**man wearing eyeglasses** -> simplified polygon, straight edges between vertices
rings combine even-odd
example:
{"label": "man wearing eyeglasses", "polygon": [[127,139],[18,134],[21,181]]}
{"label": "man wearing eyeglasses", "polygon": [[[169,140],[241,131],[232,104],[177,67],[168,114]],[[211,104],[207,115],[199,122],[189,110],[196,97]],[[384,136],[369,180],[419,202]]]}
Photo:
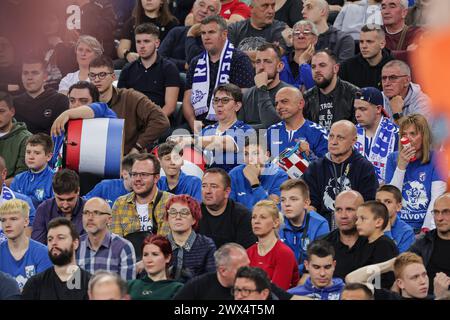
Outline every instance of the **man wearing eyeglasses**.
{"label": "man wearing eyeglasses", "polygon": [[[436,199],[432,212],[436,229],[429,232],[424,235],[415,242],[409,250],[421,256],[427,271],[429,279],[435,279],[435,276],[440,274],[441,279],[447,276],[447,290],[450,289],[450,260],[450,193],[447,192]],[[432,293],[434,288],[434,283],[430,281],[429,293]]]}
{"label": "man wearing eyeglasses", "polygon": [[135,266],[136,260],[136,256],[133,246],[130,242],[115,234],[110,232],[108,228],[111,223],[112,210],[106,201],[101,198],[94,197],[90,199],[85,203],[82,213],[83,228],[87,232],[80,237],[80,243],[76,253],[77,264],[85,270],[93,274],[98,270],[107,270],[118,274],[123,280],[131,280],[135,278],[136,274]]}
{"label": "man wearing eyeglasses", "polygon": [[265,272],[261,268],[255,267],[244,266],[239,268],[236,274],[234,285],[232,289],[232,293],[234,297],[234,300],[266,300],[270,299],[271,295],[271,285],[270,280]]}

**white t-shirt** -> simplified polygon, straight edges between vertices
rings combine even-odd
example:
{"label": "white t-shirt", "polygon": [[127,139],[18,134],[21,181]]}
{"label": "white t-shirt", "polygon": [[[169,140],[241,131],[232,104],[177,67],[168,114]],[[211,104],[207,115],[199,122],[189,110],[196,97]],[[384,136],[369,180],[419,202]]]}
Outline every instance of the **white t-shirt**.
{"label": "white t-shirt", "polygon": [[140,227],[140,231],[151,231],[153,226],[152,221],[149,217],[149,212],[148,208],[149,204],[142,204],[136,203],[136,207],[139,218],[141,229]]}
{"label": "white t-shirt", "polygon": [[[80,81],[79,76],[80,71],[79,70],[73,73],[68,73],[60,82],[58,91],[68,91],[70,87]],[[86,81],[90,82],[89,78],[86,78],[88,79],[84,81]]]}

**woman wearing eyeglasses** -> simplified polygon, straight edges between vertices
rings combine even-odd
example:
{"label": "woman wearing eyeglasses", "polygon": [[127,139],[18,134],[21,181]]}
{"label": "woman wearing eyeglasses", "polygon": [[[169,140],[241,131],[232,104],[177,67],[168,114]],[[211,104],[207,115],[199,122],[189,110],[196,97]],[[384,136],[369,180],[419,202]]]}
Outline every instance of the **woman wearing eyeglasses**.
{"label": "woman wearing eyeglasses", "polygon": [[102,46],[99,41],[95,38],[91,36],[87,35],[81,35],[78,40],[75,47],[76,55],[77,62],[79,67],[79,70],[73,73],[68,73],[60,82],[58,91],[63,94],[67,94],[71,86],[76,83],[80,81],[90,81],[88,76],[89,70],[89,64],[93,59],[102,55],[104,51]]}
{"label": "woman wearing eyeglasses", "polygon": [[414,229],[416,233],[423,232],[434,228],[433,218],[431,213],[436,199],[446,191],[446,184],[438,169],[436,162],[437,153],[432,150],[432,137],[428,123],[425,117],[419,114],[411,114],[400,119],[400,128],[399,132],[402,139],[407,138],[410,142],[399,143],[399,151],[393,153],[388,156],[386,171],[386,182],[395,186],[402,191],[403,205],[399,215],[401,219],[407,223]]}
{"label": "woman wearing eyeglasses", "polygon": [[258,242],[247,249],[247,251],[250,261],[250,266],[262,268],[274,284],[285,290],[296,286],[299,280],[299,274],[296,259],[292,250],[279,239],[279,229],[282,218],[275,203],[269,200],[262,200],[254,205],[251,221],[253,232],[258,238]]}
{"label": "woman wearing eyeglasses", "polygon": [[136,279],[128,282],[128,292],[132,300],[165,300],[172,299],[175,295],[183,286],[183,284],[174,280],[168,279],[168,269],[172,256],[172,247],[168,239],[160,235],[151,235],[144,240],[142,248],[142,260],[144,265],[145,275],[142,279]]}
{"label": "woman wearing eyeglasses", "polygon": [[173,255],[170,273],[173,278],[181,282],[185,282],[191,278],[206,273],[216,271],[214,259],[214,254],[216,247],[213,240],[210,238],[195,232],[198,227],[199,220],[201,219],[201,211],[199,203],[189,195],[177,195],[170,198],[166,205],[166,215],[165,217],[168,222],[170,229],[168,236],[170,242],[173,250]]}

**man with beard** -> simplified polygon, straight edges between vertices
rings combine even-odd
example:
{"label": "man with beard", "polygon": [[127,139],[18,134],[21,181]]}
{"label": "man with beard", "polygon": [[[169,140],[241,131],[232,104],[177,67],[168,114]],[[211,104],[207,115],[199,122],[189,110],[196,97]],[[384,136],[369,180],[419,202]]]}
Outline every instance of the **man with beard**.
{"label": "man with beard", "polygon": [[77,262],[79,266],[93,274],[98,270],[106,270],[117,273],[125,280],[131,280],[135,278],[135,268],[136,258],[134,248],[130,242],[117,235],[110,232],[108,228],[111,222],[111,209],[107,202],[102,198],[94,197],[87,201],[83,209],[83,226],[86,233],[80,237],[80,244],[76,254]]}
{"label": "man with beard", "polygon": [[243,105],[238,114],[238,120],[245,121],[243,122],[249,124],[256,129],[265,129],[281,120],[276,111],[275,104],[275,96],[280,89],[286,87],[290,87],[290,85],[280,80],[280,73],[284,66],[282,59],[281,49],[276,45],[268,43],[261,46],[257,49],[255,67],[256,71],[255,82],[255,86],[246,91],[243,98]]}
{"label": "man with beard", "polygon": [[22,293],[22,299],[27,300],[88,300],[88,284],[91,274],[81,268],[76,264],[75,251],[79,245],[79,235],[74,226],[69,220],[63,217],[59,217],[52,220],[48,225],[48,234],[47,238],[48,242],[49,258],[55,266],[30,278],[27,282]]}
{"label": "man with beard", "polygon": [[305,93],[305,105],[304,112],[305,118],[319,124],[329,130],[334,122],[345,119],[355,123],[354,99],[358,88],[352,84],[343,80],[338,77],[339,65],[336,58],[332,52],[328,50],[322,50],[315,53],[312,58],[311,65],[314,81],[316,85]]}

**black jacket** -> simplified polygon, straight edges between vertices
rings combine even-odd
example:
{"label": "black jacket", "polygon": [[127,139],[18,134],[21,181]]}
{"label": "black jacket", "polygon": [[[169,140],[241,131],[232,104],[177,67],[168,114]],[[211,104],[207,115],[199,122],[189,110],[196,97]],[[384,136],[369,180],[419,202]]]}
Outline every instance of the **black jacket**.
{"label": "black jacket", "polygon": [[[338,78],[336,88],[330,94],[333,98],[333,104],[334,122],[345,119],[356,123],[354,108],[354,97],[359,88],[352,84]],[[304,93],[304,97],[305,101],[305,105],[303,113],[305,118],[315,123],[319,123],[319,112],[320,108],[319,95],[319,88],[315,86]]]}
{"label": "black jacket", "polygon": [[315,47],[316,50],[327,49],[331,50],[337,58],[339,63],[354,56],[355,52],[355,43],[352,37],[348,34],[341,31],[337,29],[332,26],[330,26],[328,30],[318,36],[318,41]]}
{"label": "black jacket", "polygon": [[408,251],[415,253],[422,257],[425,266],[427,267],[430,261],[435,243],[435,242],[437,235],[437,231],[438,230],[434,229],[425,234],[415,241]]}

